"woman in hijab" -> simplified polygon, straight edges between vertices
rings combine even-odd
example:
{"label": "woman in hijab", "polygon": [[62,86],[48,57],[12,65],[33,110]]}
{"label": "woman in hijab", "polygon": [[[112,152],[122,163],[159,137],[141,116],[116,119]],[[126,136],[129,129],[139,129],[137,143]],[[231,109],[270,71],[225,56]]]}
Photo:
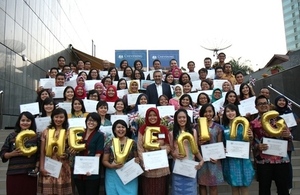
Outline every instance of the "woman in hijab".
{"label": "woman in hijab", "polygon": [[180,108],[179,100],[180,98],[183,94],[183,88],[181,84],[177,84],[176,86],[175,84],[174,91],[174,97],[169,100],[169,104],[174,106],[176,111],[177,110]]}

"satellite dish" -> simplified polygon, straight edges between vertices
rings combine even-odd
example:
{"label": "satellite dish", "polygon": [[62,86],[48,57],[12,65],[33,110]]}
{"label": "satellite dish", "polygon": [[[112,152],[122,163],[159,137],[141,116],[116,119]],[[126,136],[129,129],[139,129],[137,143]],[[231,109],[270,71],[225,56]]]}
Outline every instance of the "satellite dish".
{"label": "satellite dish", "polygon": [[224,50],[232,46],[232,44],[228,41],[227,40],[214,38],[215,39],[208,40],[210,39],[205,40],[201,45],[201,47],[207,50],[213,51],[213,57],[218,56],[218,52],[222,50]]}

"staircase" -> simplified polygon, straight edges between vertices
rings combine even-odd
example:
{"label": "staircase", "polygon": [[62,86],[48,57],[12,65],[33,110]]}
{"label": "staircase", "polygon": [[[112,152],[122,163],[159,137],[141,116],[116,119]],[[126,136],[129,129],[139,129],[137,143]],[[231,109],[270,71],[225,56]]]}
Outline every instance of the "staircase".
{"label": "staircase", "polygon": [[[292,154],[292,161],[294,178],[293,179],[293,184],[292,195],[296,195],[300,194],[300,141],[294,141],[295,150]],[[0,195],[5,195],[6,193],[6,172],[8,163],[4,163],[0,162]],[[226,183],[221,184],[223,185],[218,186],[219,195],[231,195],[231,187]],[[258,193],[258,182],[254,180],[249,188],[249,195],[257,195]],[[12,130],[0,130],[0,146],[1,148],[8,134],[12,132]],[[276,195],[276,187],[274,181],[272,184],[271,193]],[[99,192],[103,193],[103,188],[101,188]]]}

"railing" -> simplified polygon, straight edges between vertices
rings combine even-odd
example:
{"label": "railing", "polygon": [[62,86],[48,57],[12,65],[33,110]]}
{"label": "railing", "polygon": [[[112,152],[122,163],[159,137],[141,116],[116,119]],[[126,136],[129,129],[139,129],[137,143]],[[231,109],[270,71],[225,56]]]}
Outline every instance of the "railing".
{"label": "railing", "polygon": [[291,102],[291,103],[299,108],[300,108],[300,105],[286,96],[278,91],[272,87],[272,84],[270,84],[269,86],[268,84],[268,88],[280,95],[284,96],[287,100]]}
{"label": "railing", "polygon": [[4,128],[3,127],[3,90],[1,90],[0,93],[0,129]]}

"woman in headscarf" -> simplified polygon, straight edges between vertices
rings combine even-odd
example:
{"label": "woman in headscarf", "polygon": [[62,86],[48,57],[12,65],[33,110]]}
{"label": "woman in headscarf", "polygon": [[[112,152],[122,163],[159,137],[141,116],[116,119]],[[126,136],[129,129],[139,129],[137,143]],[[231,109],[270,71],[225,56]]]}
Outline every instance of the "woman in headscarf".
{"label": "woman in headscarf", "polygon": [[175,84],[174,91],[174,97],[169,100],[169,104],[174,106],[176,111],[177,110],[180,108],[179,100],[180,98],[183,94],[183,88],[181,84],[177,84],[176,86]]}
{"label": "woman in headscarf", "polygon": [[76,97],[81,99],[85,99],[86,97],[86,92],[84,88],[84,86],[78,85],[77,85],[74,90],[75,96]]}
{"label": "woman in headscarf", "polygon": [[97,90],[100,96],[100,100],[104,101],[106,99],[105,92],[106,90],[104,86],[101,82],[98,82],[94,84],[94,89]]}
{"label": "woman in headscarf", "polygon": [[[150,151],[149,149],[145,147],[145,137],[147,129],[153,127],[159,127],[160,131],[158,138],[157,143],[159,143],[159,148],[156,150],[166,150],[167,155],[170,151],[170,147],[168,133],[169,135],[168,129],[164,126],[160,124],[160,117],[157,108],[150,108],[146,111],[145,124],[139,129],[138,138],[138,151],[139,157],[144,168],[143,157],[142,153]],[[166,168],[161,168],[152,170],[148,170],[143,173],[142,178],[142,187],[143,195],[151,195],[155,194],[162,195],[166,194],[166,183],[168,182],[167,177],[170,173],[169,167],[164,167]]]}
{"label": "woman in headscarf", "polygon": [[[136,80],[131,80],[128,87],[128,94],[132,94],[139,93],[138,88],[139,88],[138,83]],[[135,106],[134,104],[132,105],[128,105],[128,96],[129,95],[125,94],[122,99],[123,99],[124,102],[127,107],[127,113],[128,113],[132,112]]]}
{"label": "woman in headscarf", "polygon": [[213,90],[211,99],[211,103],[212,103],[222,98],[222,90],[219,88],[217,88]]}
{"label": "woman in headscarf", "polygon": [[115,86],[111,85],[107,87],[106,94],[106,101],[109,102],[114,102],[119,99],[117,95],[117,88]]}

